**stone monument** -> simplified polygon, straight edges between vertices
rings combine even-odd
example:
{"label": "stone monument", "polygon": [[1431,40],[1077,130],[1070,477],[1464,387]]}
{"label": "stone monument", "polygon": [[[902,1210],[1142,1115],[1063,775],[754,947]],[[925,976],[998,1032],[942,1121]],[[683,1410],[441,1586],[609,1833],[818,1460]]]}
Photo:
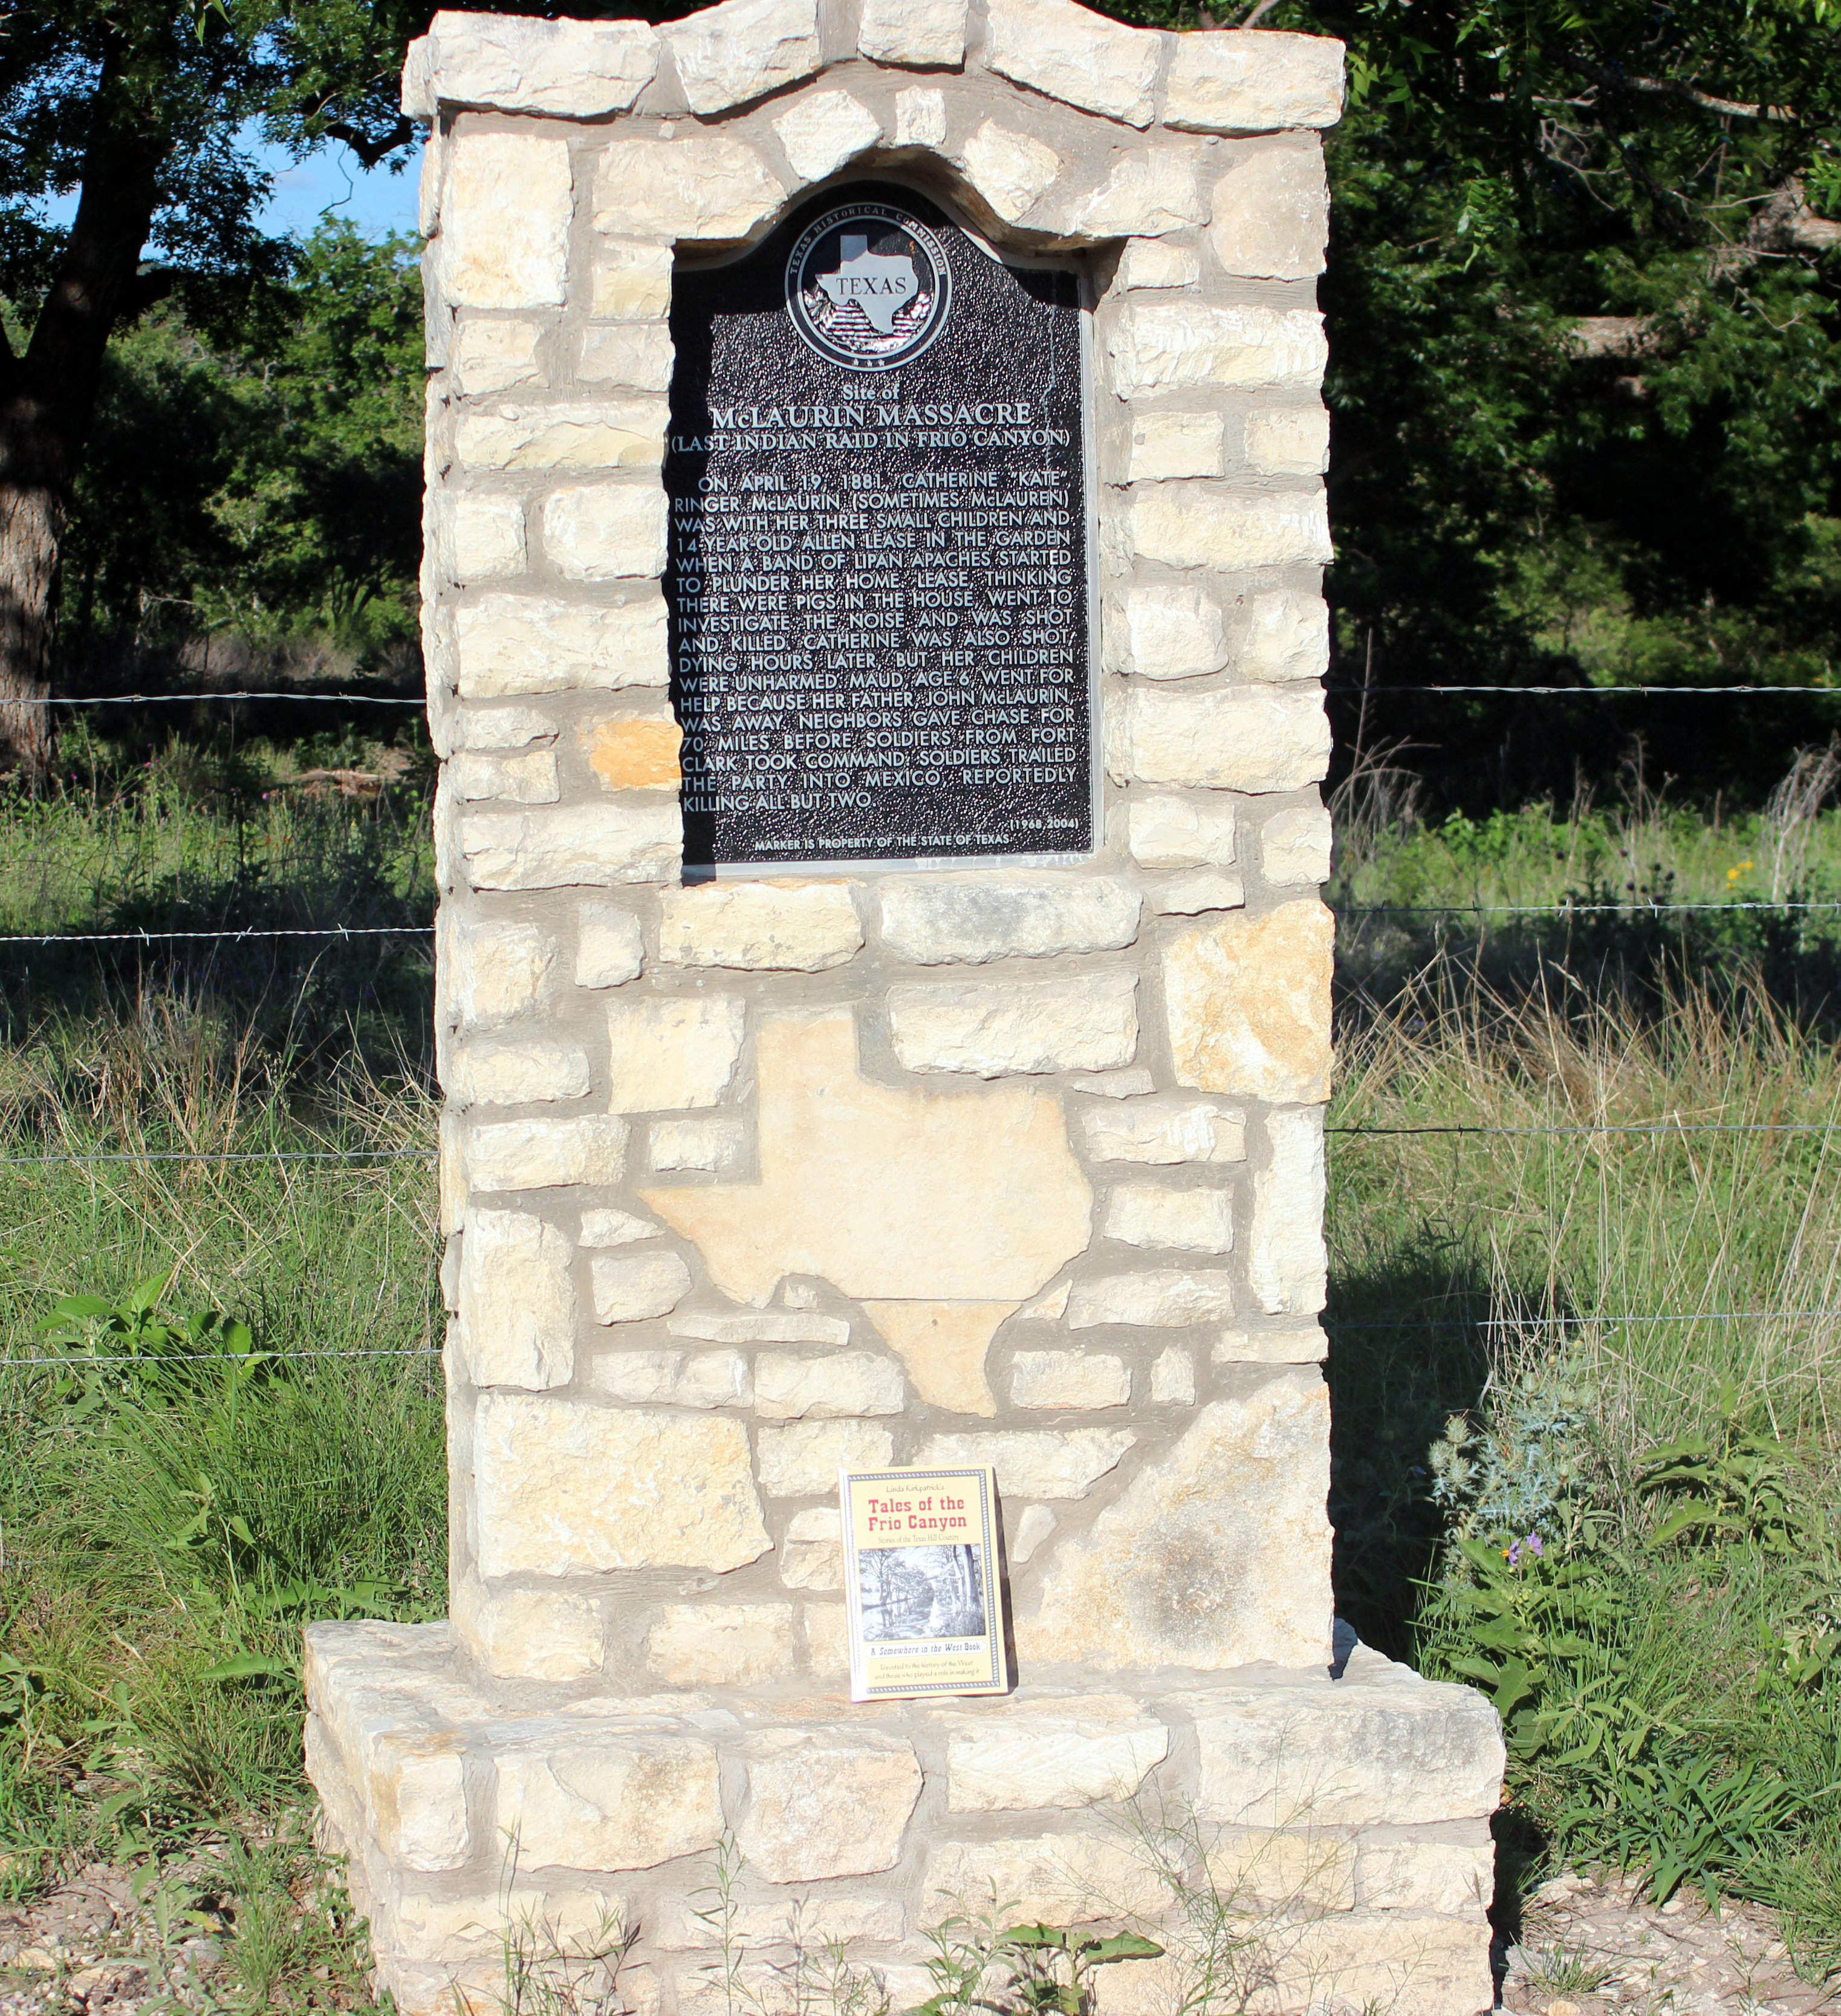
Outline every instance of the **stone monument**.
{"label": "stone monument", "polygon": [[[796,2000],[800,1956],[827,1946],[872,2007],[926,1996],[926,1930],[960,1909],[1157,1927],[1170,1953],[1099,1977],[1107,2011],[1175,2010],[1210,1908],[1272,2011],[1484,2009],[1499,1736],[1488,1705],[1335,1639],[1330,1597],[1321,1115],[1331,1070],[1325,711],[1321,129],[1341,107],[1340,45],[1284,33],[1140,31],[1061,0],[729,0],[667,27],[443,14],[410,56],[405,103],[432,126],[425,173],[430,381],[425,625],[437,794],[439,1024],[452,1520],[451,1623],[319,1625],[309,1633],[307,1758],[388,1985],[408,2016],[503,2000],[507,1936],[579,1957],[624,1926],[624,2006],[670,2016]],[[991,1463],[1005,1524],[1013,1690],[991,1698],[849,1702],[836,1492],[840,1467]]]}

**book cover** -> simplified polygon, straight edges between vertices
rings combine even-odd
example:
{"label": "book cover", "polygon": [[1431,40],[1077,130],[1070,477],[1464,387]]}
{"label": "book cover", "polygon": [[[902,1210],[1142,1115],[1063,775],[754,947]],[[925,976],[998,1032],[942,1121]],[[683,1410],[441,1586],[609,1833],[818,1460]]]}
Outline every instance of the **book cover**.
{"label": "book cover", "polygon": [[840,1474],[852,1700],[1003,1693],[1009,1684],[1002,1625],[994,1479],[990,1467],[962,1466]]}

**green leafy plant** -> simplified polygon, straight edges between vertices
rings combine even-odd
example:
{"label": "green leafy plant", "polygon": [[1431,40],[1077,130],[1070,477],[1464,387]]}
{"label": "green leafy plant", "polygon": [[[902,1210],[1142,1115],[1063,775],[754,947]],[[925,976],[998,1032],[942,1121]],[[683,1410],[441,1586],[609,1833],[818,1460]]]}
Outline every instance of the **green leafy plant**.
{"label": "green leafy plant", "polygon": [[66,1296],[38,1327],[41,1342],[61,1358],[54,1390],[77,1418],[127,1403],[145,1408],[167,1407],[193,1400],[203,1384],[218,1384],[229,1391],[282,1370],[268,1354],[257,1350],[247,1324],[218,1310],[202,1310],[174,1322],[159,1315],[157,1305],[170,1285],[173,1269],[139,1283],[117,1301],[93,1294]]}

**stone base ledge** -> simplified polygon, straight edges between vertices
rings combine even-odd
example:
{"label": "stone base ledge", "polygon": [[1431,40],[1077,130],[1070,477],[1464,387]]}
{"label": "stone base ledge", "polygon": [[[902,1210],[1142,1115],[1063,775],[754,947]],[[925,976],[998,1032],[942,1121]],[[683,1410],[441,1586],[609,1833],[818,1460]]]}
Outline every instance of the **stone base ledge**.
{"label": "stone base ledge", "polygon": [[[930,1994],[926,1931],[961,1910],[1063,1924],[1125,1920],[1150,1929],[1170,1949],[1166,1960],[1113,1967],[1099,1977],[1102,2016],[1159,2016],[1178,2008],[1203,1946],[1232,1952],[1246,2007],[1274,2013],[1396,2009],[1404,2016],[1473,2016],[1491,2004],[1487,1922],[1503,1751],[1494,1710],[1470,1689],[1433,1683],[1358,1646],[1338,1672],[1130,1673],[1109,1686],[1034,1680],[1002,1699],[868,1704],[768,1690],[545,1701],[545,1690],[481,1682],[457,1651],[450,1626],[328,1622],[307,1632],[307,1770],[322,1799],[329,1844],[348,1856],[353,1899],[369,1915],[379,1975],[405,2016],[440,2016],[507,2006],[512,1969],[533,1966],[598,1993],[623,1929],[633,1935],[618,1989],[635,2016],[717,2016],[741,1989],[769,2016],[804,2007],[833,1941],[898,2013]],[[719,1859],[731,1871],[726,1906],[714,1889]]]}

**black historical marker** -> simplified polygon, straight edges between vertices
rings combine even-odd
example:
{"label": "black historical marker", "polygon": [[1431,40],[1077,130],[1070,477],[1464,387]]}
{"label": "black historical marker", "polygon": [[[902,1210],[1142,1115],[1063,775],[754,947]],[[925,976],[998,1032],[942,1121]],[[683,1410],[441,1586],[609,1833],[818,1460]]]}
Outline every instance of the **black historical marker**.
{"label": "black historical marker", "polygon": [[1080,284],[1072,270],[1005,266],[924,197],[897,185],[865,183],[827,193],[739,261],[676,274],[671,321],[676,353],[665,479],[671,499],[673,696],[683,729],[686,863],[744,864],[1080,852],[1093,844]]}

